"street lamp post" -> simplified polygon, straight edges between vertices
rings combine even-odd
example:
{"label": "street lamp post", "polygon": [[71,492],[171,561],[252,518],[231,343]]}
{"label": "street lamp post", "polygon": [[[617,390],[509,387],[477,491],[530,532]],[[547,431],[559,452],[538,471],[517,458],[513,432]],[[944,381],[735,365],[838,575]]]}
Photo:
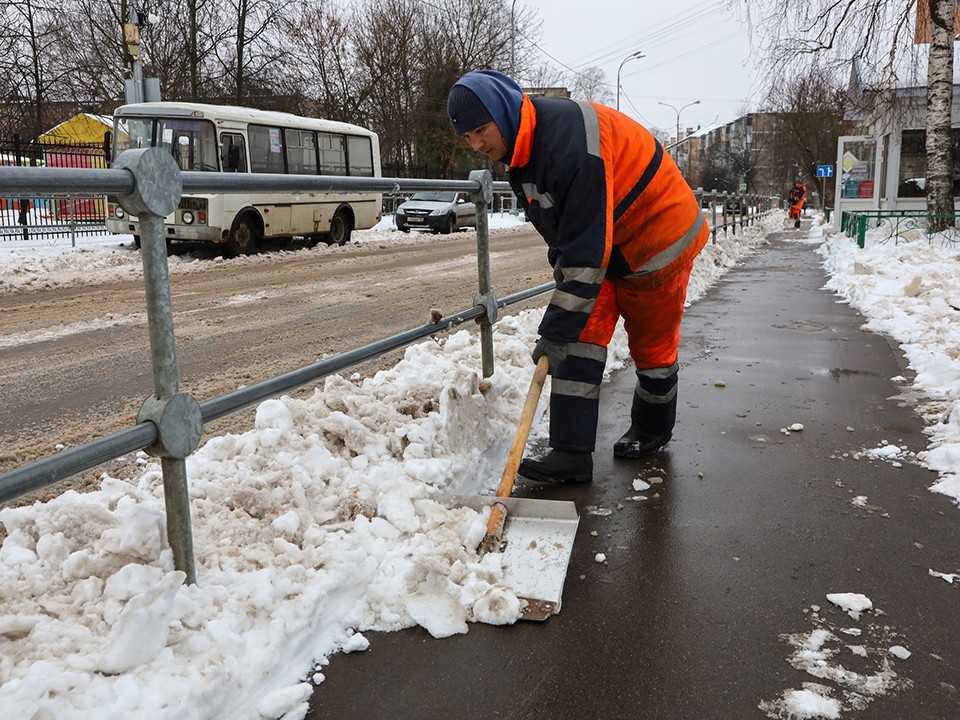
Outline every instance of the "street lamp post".
{"label": "street lamp post", "polygon": [[511,58],[510,62],[511,68],[511,78],[516,79],[515,56],[515,12],[515,8],[517,0],[513,0],[511,7]]}
{"label": "street lamp post", "polygon": [[662,102],[657,103],[669,107],[676,112],[676,132],[674,150],[674,158],[675,162],[678,162],[679,154],[679,147],[680,139],[679,135],[680,131],[680,114],[682,110],[693,105],[700,104],[700,99],[682,106],[679,110],[677,108],[670,104]]}
{"label": "street lamp post", "polygon": [[631,59],[638,59],[644,57],[641,51],[636,51],[623,59],[618,67],[617,78],[617,89],[616,108],[619,112],[620,106],[620,95],[621,91],[620,78],[620,73],[624,64]]}

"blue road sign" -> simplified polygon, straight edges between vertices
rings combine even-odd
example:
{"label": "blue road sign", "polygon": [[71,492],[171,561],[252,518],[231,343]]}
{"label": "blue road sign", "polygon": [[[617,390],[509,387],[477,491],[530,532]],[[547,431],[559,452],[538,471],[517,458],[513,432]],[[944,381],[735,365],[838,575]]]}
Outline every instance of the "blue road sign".
{"label": "blue road sign", "polygon": [[816,173],[817,177],[833,177],[833,165],[818,165]]}

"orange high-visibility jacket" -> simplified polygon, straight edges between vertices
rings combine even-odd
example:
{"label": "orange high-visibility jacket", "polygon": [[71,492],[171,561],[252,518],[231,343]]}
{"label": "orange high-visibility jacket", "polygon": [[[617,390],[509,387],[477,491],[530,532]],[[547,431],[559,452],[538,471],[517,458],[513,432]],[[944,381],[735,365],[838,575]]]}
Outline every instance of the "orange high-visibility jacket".
{"label": "orange high-visibility jacket", "polygon": [[801,184],[791,189],[789,196],[790,207],[789,216],[792,219],[799,219],[803,207],[805,202],[806,187]]}
{"label": "orange high-visibility jacket", "polygon": [[556,340],[577,341],[592,310],[604,278],[641,289],[657,286],[687,266],[706,243],[710,233],[694,194],[673,161],[650,132],[630,118],[607,106],[557,97],[530,98],[524,94],[519,130],[510,161],[509,181],[532,223],[548,243],[548,255],[558,282],[540,327],[540,334]]}

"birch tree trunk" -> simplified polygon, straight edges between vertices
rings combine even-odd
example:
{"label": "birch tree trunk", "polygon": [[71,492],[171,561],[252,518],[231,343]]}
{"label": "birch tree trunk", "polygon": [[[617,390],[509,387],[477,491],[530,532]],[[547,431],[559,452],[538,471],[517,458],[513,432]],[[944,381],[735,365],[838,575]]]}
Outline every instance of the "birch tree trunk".
{"label": "birch tree trunk", "polygon": [[942,217],[954,214],[953,185],[953,146],[951,129],[953,84],[953,29],[958,0],[918,0],[929,4],[931,23],[931,41],[929,50],[926,131],[927,174],[926,181],[928,214],[938,216],[931,219],[928,230],[937,231],[954,224],[952,218]]}

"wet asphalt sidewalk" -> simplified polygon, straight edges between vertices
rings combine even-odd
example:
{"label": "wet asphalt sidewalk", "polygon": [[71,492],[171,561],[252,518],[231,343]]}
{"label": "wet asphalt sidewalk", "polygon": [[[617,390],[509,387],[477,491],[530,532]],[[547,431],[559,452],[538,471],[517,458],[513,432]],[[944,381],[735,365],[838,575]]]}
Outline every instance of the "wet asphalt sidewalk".
{"label": "wet asphalt sidewalk", "polygon": [[[559,614],[544,623],[526,622],[504,628],[471,624],[468,634],[438,641],[421,629],[375,635],[369,652],[334,656],[313,696],[310,719],[404,719],[575,718],[721,720],[773,717],[785,692],[817,682],[820,692],[842,703],[841,718],[896,720],[956,720],[960,715],[960,586],[929,575],[960,571],[960,512],[949,498],[928,491],[937,475],[907,461],[901,465],[856,456],[887,441],[917,452],[927,447],[920,417],[901,399],[893,376],[908,374],[899,351],[883,337],[859,329],[864,319],[822,287],[826,280],[815,245],[782,241],[800,234],[792,229],[770,236],[770,244],[729,273],[686,312],[683,328],[678,425],[669,447],[654,460],[614,461],[610,447],[627,426],[635,377],[630,370],[618,373],[604,389],[594,483],[548,490],[519,483],[515,495],[573,500],[582,515]],[[827,593],[862,593],[876,608],[855,620],[826,600]],[[817,628],[831,633],[811,638],[820,658],[816,678],[794,654]],[[631,487],[636,478],[664,480],[639,493]],[[906,660],[888,652],[898,644],[912,653]],[[781,429],[797,423],[805,429],[785,435]]]}

